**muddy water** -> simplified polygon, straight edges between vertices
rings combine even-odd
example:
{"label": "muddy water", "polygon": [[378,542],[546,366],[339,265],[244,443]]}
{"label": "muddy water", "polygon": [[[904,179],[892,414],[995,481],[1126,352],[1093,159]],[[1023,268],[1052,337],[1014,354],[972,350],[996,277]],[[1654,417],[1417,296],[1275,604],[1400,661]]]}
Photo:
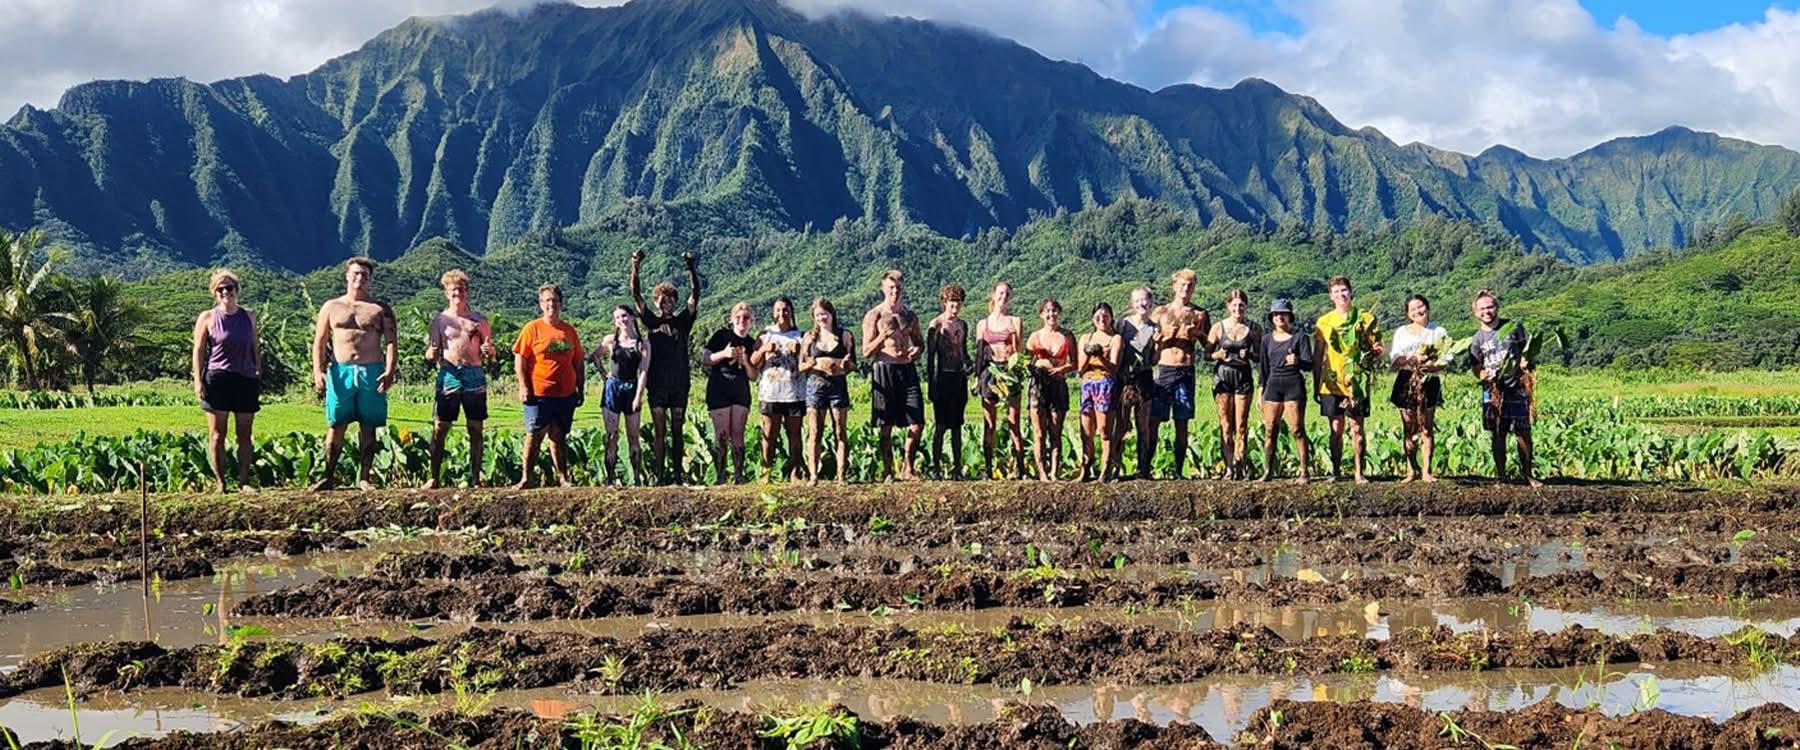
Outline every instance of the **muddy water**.
{"label": "muddy water", "polygon": [[[151,640],[170,648],[224,641],[226,628],[246,621],[228,616],[233,606],[247,596],[318,580],[329,575],[360,575],[383,553],[461,545],[448,538],[427,538],[344,552],[322,552],[285,558],[241,559],[215,563],[214,577],[162,582],[153,586],[153,597],[146,603],[140,583],[98,584],[70,588],[28,587],[24,592],[38,604],[35,609],[7,616],[0,624],[0,672],[12,669],[26,658],[60,647],[83,642]],[[300,639],[323,639],[346,631],[344,624],[330,621],[272,620],[257,622],[279,634]],[[397,624],[387,623],[382,628],[393,631]]]}
{"label": "muddy water", "polygon": [[[993,721],[1006,701],[1025,700],[1053,705],[1076,724],[1127,717],[1158,724],[1198,722],[1218,741],[1228,743],[1245,729],[1252,714],[1276,700],[1402,702],[1429,711],[1510,710],[1548,699],[1576,708],[1596,707],[1610,714],[1624,714],[1643,707],[1644,684],[1654,677],[1659,694],[1653,706],[1675,713],[1721,720],[1768,701],[1800,708],[1800,668],[1784,667],[1762,674],[1663,664],[1568,670],[1507,670],[1479,673],[1349,675],[1271,679],[1266,676],[1223,676],[1196,683],[1148,688],[1111,685],[1034,688],[1027,694],[1017,686],[956,686],[888,680],[787,680],[751,682],[734,691],[693,691],[663,695],[664,704],[691,698],[725,709],[775,713],[799,705],[840,703],[862,716],[884,720],[905,715],[941,725]],[[119,730],[116,740],[131,736],[158,736],[174,731],[228,731],[271,719],[305,722],[320,720],[333,711],[354,710],[348,704],[325,701],[290,702],[198,696],[170,689],[91,699],[78,705],[83,736],[90,743],[108,731]],[[0,703],[0,723],[14,728],[26,742],[73,735],[68,713],[60,691],[47,689]],[[550,719],[585,710],[627,711],[638,698],[585,696],[558,689],[510,692],[493,696],[487,707],[518,707]],[[399,701],[392,706],[420,712],[450,708],[451,698]]]}

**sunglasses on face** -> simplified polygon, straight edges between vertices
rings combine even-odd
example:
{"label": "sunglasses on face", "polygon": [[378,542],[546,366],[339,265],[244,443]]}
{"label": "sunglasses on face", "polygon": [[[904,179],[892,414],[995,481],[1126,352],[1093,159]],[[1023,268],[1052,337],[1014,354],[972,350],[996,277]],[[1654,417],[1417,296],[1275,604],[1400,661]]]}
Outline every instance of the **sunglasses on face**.
{"label": "sunglasses on face", "polygon": [[229,292],[234,293],[238,291],[238,287],[234,285],[221,285],[214,291],[219,292]]}

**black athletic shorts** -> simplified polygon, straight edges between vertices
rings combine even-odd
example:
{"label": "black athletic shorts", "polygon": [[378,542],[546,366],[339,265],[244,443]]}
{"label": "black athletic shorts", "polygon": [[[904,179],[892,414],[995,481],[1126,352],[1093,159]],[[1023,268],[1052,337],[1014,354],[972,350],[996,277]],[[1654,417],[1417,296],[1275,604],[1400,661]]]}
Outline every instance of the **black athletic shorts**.
{"label": "black athletic shorts", "polygon": [[810,378],[809,389],[806,403],[808,408],[821,410],[832,409],[849,409],[850,401],[846,375],[821,376],[815,375]]}
{"label": "black athletic shorts", "polygon": [[488,416],[488,405],[487,392],[483,390],[474,392],[462,391],[445,392],[440,390],[434,395],[434,419],[439,422],[456,422],[460,411],[469,421],[485,421]]}
{"label": "black athletic shorts", "polygon": [[966,409],[969,399],[967,374],[960,372],[935,372],[931,379],[929,396],[933,406],[933,420],[936,425],[947,428],[959,428],[964,426]]}
{"label": "black athletic shorts", "polygon": [[1299,403],[1304,401],[1306,393],[1304,377],[1296,374],[1287,377],[1273,376],[1265,381],[1262,391],[1262,398],[1265,402],[1278,403]]}
{"label": "black athletic shorts", "polygon": [[690,373],[683,369],[678,378],[672,378],[666,381],[657,379],[654,375],[648,379],[646,400],[650,409],[687,409],[690,393]]}
{"label": "black athletic shorts", "polygon": [[260,381],[228,370],[208,370],[203,377],[201,406],[205,411],[234,413],[254,413],[260,410]]}
{"label": "black athletic shorts", "polygon": [[760,413],[765,416],[781,418],[788,417],[799,417],[804,416],[807,404],[803,401],[781,402],[762,401],[760,405]]}
{"label": "black athletic shorts", "polygon": [[908,426],[924,424],[923,394],[917,370],[912,363],[877,362],[871,368],[871,421],[875,426]]}
{"label": "black athletic shorts", "polygon": [[1034,370],[1031,388],[1031,405],[1033,409],[1062,413],[1068,412],[1070,408],[1070,391],[1068,381],[1061,376],[1044,375]]}
{"label": "black athletic shorts", "polygon": [[729,379],[713,376],[708,379],[705,396],[706,406],[709,411],[736,406],[748,409],[751,405],[750,382],[744,378]]}
{"label": "black athletic shorts", "polygon": [[1212,391],[1214,395],[1237,395],[1248,396],[1254,393],[1253,376],[1249,364],[1228,364],[1220,363],[1216,367]]}
{"label": "black athletic shorts", "polygon": [[1346,409],[1344,404],[1350,397],[1330,395],[1321,395],[1317,398],[1320,408],[1320,414],[1327,418],[1348,417],[1352,419],[1366,419],[1370,414],[1370,406],[1367,398],[1357,403],[1351,408]]}

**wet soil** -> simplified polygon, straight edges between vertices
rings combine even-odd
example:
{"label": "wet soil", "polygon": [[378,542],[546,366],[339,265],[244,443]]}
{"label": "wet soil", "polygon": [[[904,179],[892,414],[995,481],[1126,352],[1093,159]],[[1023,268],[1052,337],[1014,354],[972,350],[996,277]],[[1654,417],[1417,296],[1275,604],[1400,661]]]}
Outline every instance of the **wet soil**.
{"label": "wet soil", "polygon": [[[66,535],[43,535],[10,541],[0,552],[0,580],[7,580],[17,573],[21,584],[66,586],[135,581],[142,578],[141,549],[136,539],[122,540],[119,535],[82,533]],[[338,533],[285,530],[276,532],[187,534],[155,537],[149,545],[151,576],[166,581],[213,576],[213,560],[258,556],[292,556],[320,550],[346,550],[359,548],[363,544]]]}
{"label": "wet soil", "polygon": [[384,555],[369,576],[327,578],[254,596],[234,609],[238,616],[337,617],[512,622],[642,615],[670,616],[733,613],[765,614],[785,611],[903,609],[967,610],[1003,607],[1168,606],[1191,601],[1226,600],[1272,606],[1434,598],[1502,596],[1536,601],[1789,598],[1800,594],[1800,572],[1790,567],[1744,565],[1614,566],[1598,571],[1566,571],[1539,577],[1517,576],[1511,582],[1468,557],[1456,565],[1437,569],[1415,568],[1402,575],[1211,580],[1191,575],[1122,577],[1047,564],[1013,572],[958,562],[926,566],[917,558],[887,561],[902,572],[856,571],[819,576],[781,567],[713,566],[698,576],[640,576],[651,564],[632,556],[599,561],[601,570],[629,569],[623,578],[553,578],[564,566],[545,562],[530,572],[505,554],[451,554],[433,551]]}
{"label": "wet soil", "polygon": [[8,598],[0,597],[0,616],[27,611],[35,607],[34,602],[23,600],[16,600]]}
{"label": "wet soil", "polygon": [[[897,626],[815,626],[785,622],[709,630],[659,629],[621,640],[563,633],[471,629],[437,642],[418,637],[337,639],[323,644],[259,641],[170,649],[145,642],[82,644],[34,657],[0,678],[0,697],[61,684],[65,665],[76,692],[172,686],[223,694],[280,696],[347,695],[382,689],[395,694],[435,694],[455,689],[525,689],[572,683],[592,692],[619,693],[729,687],[750,680],[801,676],[824,679],[863,676],[945,683],[1044,684],[1176,684],[1220,673],[1317,674],[1382,670],[1473,671],[1511,667],[1555,668],[1604,663],[1685,661],[1713,665],[1743,663],[1750,650],[1742,641],[1665,631],[1613,637],[1581,626],[1556,632],[1458,633],[1446,626],[1402,630],[1381,641],[1353,636],[1323,636],[1292,644],[1266,628],[1241,626],[1198,632],[1102,623],[1050,624],[1017,618],[985,632],[950,626],[915,630]],[[1782,659],[1800,645],[1800,637],[1763,636],[1758,646]]]}
{"label": "wet soil", "polygon": [[[585,527],[695,525],[720,519],[803,516],[816,522],[863,523],[873,514],[904,521],[932,520],[959,523],[1004,519],[1064,522],[1371,516],[1550,514],[1595,512],[1780,511],[1800,501],[1800,485],[1777,483],[1745,485],[1593,484],[1565,482],[1538,489],[1470,482],[1290,485],[1201,481],[1164,481],[1102,484],[1007,482],[927,482],[841,487],[775,486],[771,487],[501,490],[390,490],[371,492],[264,492],[253,496],[161,495],[154,499],[152,524],[169,532],[224,530],[276,530],[313,526],[342,531],[391,525],[454,528],[473,526],[512,528],[571,524]],[[80,499],[23,496],[0,499],[0,536],[15,538],[37,533],[114,532],[137,522],[136,506],[109,496]]]}
{"label": "wet soil", "polygon": [[[1617,716],[1544,702],[1513,712],[1468,711],[1434,713],[1403,704],[1283,701],[1260,711],[1236,743],[1280,750],[1324,747],[1354,749],[1431,750],[1448,747],[1515,747],[1521,750],[1580,747],[1616,747],[1694,750],[1721,748],[1789,748],[1800,733],[1800,713],[1774,703],[1744,711],[1721,723],[1654,710]],[[578,731],[562,721],[541,719],[519,710],[503,710],[472,717],[448,712],[422,718],[408,713],[362,713],[304,727],[272,722],[246,732],[199,734],[179,733],[156,739],[130,739],[117,746],[134,750],[224,750],[240,748],[439,748],[447,746],[497,748],[582,746]],[[1051,706],[1013,701],[1001,707],[1001,719],[975,725],[941,726],[900,718],[888,722],[857,718],[852,731],[811,744],[809,748],[937,748],[957,750],[996,748],[1058,749],[1071,747],[1209,750],[1222,747],[1193,724],[1154,725],[1127,719],[1075,726]],[[673,743],[682,738],[704,747],[790,748],[784,739],[765,736],[774,723],[767,716],[720,710],[690,702],[666,707],[654,714],[601,717],[590,725],[624,727],[636,717],[646,742]],[[46,750],[75,747],[62,741],[26,746]],[[843,717],[855,716],[840,707],[829,710]]]}

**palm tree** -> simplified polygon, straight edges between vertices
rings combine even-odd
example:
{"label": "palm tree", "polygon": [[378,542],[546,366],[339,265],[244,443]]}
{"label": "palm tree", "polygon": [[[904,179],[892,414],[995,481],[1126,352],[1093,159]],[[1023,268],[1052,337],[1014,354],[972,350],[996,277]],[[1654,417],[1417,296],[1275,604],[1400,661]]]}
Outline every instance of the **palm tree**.
{"label": "palm tree", "polygon": [[122,298],[122,283],[116,278],[97,275],[64,282],[64,290],[72,305],[71,311],[51,314],[59,322],[69,350],[79,364],[83,383],[91,402],[95,395],[95,381],[108,358],[125,352],[143,343],[134,330],[147,319],[147,312],[140,306]]}
{"label": "palm tree", "polygon": [[40,385],[40,366],[58,333],[48,322],[55,290],[48,261],[34,267],[36,250],[43,244],[44,237],[36,230],[13,234],[0,231],[0,342],[26,388],[34,388]]}

